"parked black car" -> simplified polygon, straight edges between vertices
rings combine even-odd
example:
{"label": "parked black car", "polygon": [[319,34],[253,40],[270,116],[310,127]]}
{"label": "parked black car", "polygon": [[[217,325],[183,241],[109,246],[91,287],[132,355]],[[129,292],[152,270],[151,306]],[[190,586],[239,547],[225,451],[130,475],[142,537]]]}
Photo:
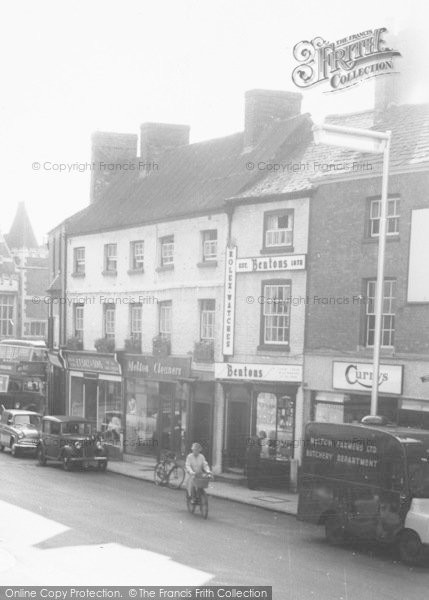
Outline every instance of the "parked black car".
{"label": "parked black car", "polygon": [[42,419],[42,430],[40,442],[37,449],[37,458],[40,465],[45,466],[48,460],[62,462],[64,470],[70,471],[74,465],[82,467],[95,466],[100,470],[106,470],[108,462],[107,450],[100,436],[94,431],[91,423],[84,418],[71,416],[47,416]]}

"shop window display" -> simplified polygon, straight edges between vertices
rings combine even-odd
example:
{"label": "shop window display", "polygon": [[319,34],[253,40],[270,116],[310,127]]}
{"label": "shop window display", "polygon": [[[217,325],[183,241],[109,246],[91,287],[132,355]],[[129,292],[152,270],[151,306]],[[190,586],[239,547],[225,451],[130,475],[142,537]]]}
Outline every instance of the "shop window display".
{"label": "shop window display", "polygon": [[290,397],[286,396],[280,396],[273,393],[261,392],[257,394],[256,409],[256,432],[261,441],[261,458],[268,458],[278,460],[289,460],[293,455],[294,403]]}

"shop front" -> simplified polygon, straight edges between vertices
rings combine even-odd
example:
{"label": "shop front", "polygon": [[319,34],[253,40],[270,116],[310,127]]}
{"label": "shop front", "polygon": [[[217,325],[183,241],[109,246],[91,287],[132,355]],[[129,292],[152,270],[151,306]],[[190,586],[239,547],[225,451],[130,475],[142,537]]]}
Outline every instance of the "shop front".
{"label": "shop front", "polygon": [[121,453],[123,446],[123,412],[121,367],[113,354],[101,354],[89,352],[68,351],[64,350],[62,354],[66,371],[67,389],[66,409],[68,415],[84,417],[91,421],[98,431],[102,432],[107,443]]}
{"label": "shop front", "polygon": [[302,365],[257,364],[249,363],[215,363],[215,377],[223,385],[225,404],[225,423],[223,453],[223,470],[241,470],[245,468],[247,446],[252,442],[250,438],[258,436],[261,449],[261,479],[264,484],[282,485],[287,483],[289,479],[291,460],[294,456],[296,408],[297,392],[302,380]]}
{"label": "shop front", "polygon": [[178,456],[184,455],[187,449],[188,441],[187,436],[190,388],[191,358],[173,357],[158,357],[142,355],[125,355],[121,359],[123,367],[125,390],[125,430],[124,451],[129,454],[138,455],[150,455],[159,457],[163,450],[173,451]]}
{"label": "shop front", "polygon": [[[337,423],[359,423],[364,416],[370,414],[372,379],[373,368],[371,362],[342,358],[334,359],[327,357],[308,355],[306,359],[306,367],[305,378],[311,406],[309,420]],[[399,360],[394,363],[381,362],[380,368],[378,414],[387,418],[390,422],[401,426],[422,428],[429,430],[429,384],[424,381],[424,375],[429,372],[429,362],[421,360]]]}

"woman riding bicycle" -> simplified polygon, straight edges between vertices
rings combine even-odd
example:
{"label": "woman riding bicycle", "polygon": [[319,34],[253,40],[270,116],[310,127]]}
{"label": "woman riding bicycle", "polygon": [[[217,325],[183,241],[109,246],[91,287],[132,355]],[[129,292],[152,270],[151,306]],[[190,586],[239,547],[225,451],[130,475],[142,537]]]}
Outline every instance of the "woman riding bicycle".
{"label": "woman riding bicycle", "polygon": [[198,443],[192,443],[191,452],[186,458],[185,469],[187,475],[186,484],[187,494],[192,497],[192,502],[195,503],[195,487],[194,482],[195,476],[200,476],[205,473],[211,476],[211,470],[204,456],[201,452],[203,447]]}

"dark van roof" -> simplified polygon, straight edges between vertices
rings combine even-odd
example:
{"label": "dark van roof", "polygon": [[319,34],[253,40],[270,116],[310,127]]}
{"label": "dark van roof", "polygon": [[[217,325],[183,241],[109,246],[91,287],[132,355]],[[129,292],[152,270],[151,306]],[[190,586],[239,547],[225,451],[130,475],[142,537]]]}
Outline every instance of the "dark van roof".
{"label": "dark van roof", "polygon": [[418,441],[422,441],[429,442],[429,431],[413,428],[401,427],[393,425],[385,425],[345,424],[340,424],[320,422],[311,422],[307,424],[306,429],[314,427],[320,428],[321,433],[327,434],[333,437],[339,437],[343,438],[344,435],[352,435],[357,436],[361,435],[365,432],[372,432],[390,436],[395,438],[402,443],[412,443]]}

